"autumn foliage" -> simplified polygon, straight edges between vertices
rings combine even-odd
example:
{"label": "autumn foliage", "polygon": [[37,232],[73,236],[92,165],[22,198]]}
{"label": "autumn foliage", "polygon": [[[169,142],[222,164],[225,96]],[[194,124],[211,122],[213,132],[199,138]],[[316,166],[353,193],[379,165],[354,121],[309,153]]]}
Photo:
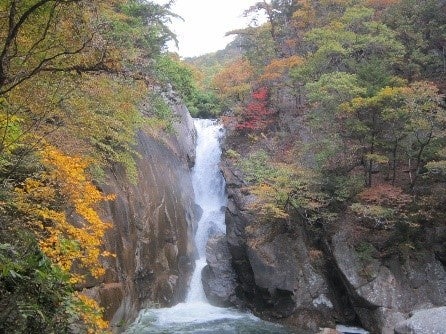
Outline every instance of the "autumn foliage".
{"label": "autumn foliage", "polygon": [[410,195],[405,193],[401,188],[397,187],[387,184],[378,184],[370,188],[367,188],[358,194],[358,198],[365,203],[371,204],[388,206],[395,207],[402,207],[410,203],[412,199]]}
{"label": "autumn foliage", "polygon": [[87,162],[79,157],[69,157],[53,147],[47,146],[42,154],[46,170],[35,177],[27,178],[22,185],[16,188],[16,204],[19,211],[28,217],[28,223],[37,235],[42,250],[51,260],[72,276],[70,280],[74,283],[82,281],[83,276],[72,272],[74,263],[85,269],[95,277],[101,276],[104,272],[99,260],[100,255],[109,255],[102,252],[100,248],[105,231],[111,226],[101,219],[97,210],[97,205],[104,200],[112,200],[114,196],[105,196],[91,183],[86,174]]}
{"label": "autumn foliage", "polygon": [[242,58],[233,61],[216,74],[213,80],[213,85],[222,100],[226,102],[235,102],[244,101],[246,96],[249,96],[249,92],[251,88],[250,82],[253,75],[253,67],[246,59]]}
{"label": "autumn foliage", "polygon": [[266,129],[273,121],[274,110],[268,106],[268,87],[260,87],[252,93],[252,97],[251,102],[247,105],[245,109],[239,117],[239,121],[236,127],[238,130],[257,131],[261,131]]}
{"label": "autumn foliage", "polygon": [[[98,278],[104,274],[103,257],[112,255],[103,251],[103,236],[110,225],[102,219],[99,210],[102,202],[114,199],[112,195],[103,194],[92,181],[103,181],[106,172],[112,165],[120,165],[125,169],[128,180],[134,182],[137,175],[134,146],[136,134],[142,127],[162,131],[172,118],[158,90],[156,102],[154,84],[159,88],[166,70],[159,70],[160,59],[167,41],[174,37],[165,24],[173,14],[166,5],[136,0],[89,1],[67,0],[0,1],[0,286],[0,332],[11,333],[103,333],[109,325],[102,318],[102,307],[79,291],[87,278]],[[140,111],[142,103],[150,110],[143,116]]]}
{"label": "autumn foliage", "polygon": [[288,74],[291,69],[302,64],[304,60],[300,56],[295,55],[288,57],[284,58],[274,59],[265,67],[264,72],[260,78],[261,81],[273,81],[278,79],[283,78],[284,75]]}
{"label": "autumn foliage", "polygon": [[[444,96],[445,79],[444,42],[446,17],[435,0],[416,2],[410,0],[298,1],[265,1],[251,7],[247,14],[265,15],[268,22],[257,27],[253,26],[235,31],[243,55],[253,68],[250,84],[254,89],[249,100],[233,105],[232,112],[238,121],[231,150],[240,151],[241,167],[248,185],[244,190],[253,196],[251,209],[265,224],[292,218],[294,222],[321,223],[335,222],[340,228],[345,220],[354,221],[363,228],[377,229],[389,238],[388,243],[411,247],[420,242],[423,226],[444,226],[444,182],[446,174],[446,112]],[[251,177],[251,169],[260,171],[256,177]],[[244,142],[246,132],[249,143]],[[278,178],[281,173],[287,177]]]}

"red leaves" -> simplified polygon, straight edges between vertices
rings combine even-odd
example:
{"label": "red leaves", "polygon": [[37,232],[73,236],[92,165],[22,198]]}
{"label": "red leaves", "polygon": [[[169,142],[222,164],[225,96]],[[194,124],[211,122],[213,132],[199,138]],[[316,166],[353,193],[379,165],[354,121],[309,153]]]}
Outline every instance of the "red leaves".
{"label": "red leaves", "polygon": [[363,202],[370,204],[390,206],[396,207],[400,208],[412,202],[412,197],[404,192],[401,188],[397,187],[387,184],[378,184],[361,192],[358,196]]}
{"label": "red leaves", "polygon": [[266,102],[268,98],[268,89],[265,87],[261,87],[252,93],[253,100],[254,99],[255,99],[259,101]]}
{"label": "red leaves", "polygon": [[273,122],[273,116],[276,112],[268,107],[268,100],[269,96],[267,87],[261,87],[252,93],[252,98],[250,103],[246,107],[246,108],[240,116],[236,129],[241,130],[254,131],[258,131],[266,129],[268,125]]}

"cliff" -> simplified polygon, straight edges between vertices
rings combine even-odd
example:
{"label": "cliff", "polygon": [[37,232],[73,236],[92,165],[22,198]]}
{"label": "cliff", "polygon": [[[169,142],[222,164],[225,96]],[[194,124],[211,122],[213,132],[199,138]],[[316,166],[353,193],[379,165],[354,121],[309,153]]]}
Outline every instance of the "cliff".
{"label": "cliff", "polygon": [[90,281],[88,293],[96,298],[105,309],[105,315],[114,330],[119,332],[134,319],[140,310],[151,305],[170,306],[182,300],[186,292],[190,274],[193,269],[195,249],[193,238],[196,221],[194,209],[194,195],[190,175],[190,169],[194,162],[196,136],[193,122],[186,108],[171,95],[170,103],[174,117],[173,132],[154,135],[142,130],[138,133],[136,146],[138,175],[135,183],[130,182],[122,166],[115,165],[110,166],[106,180],[101,187],[104,192],[116,195],[116,199],[103,206],[105,219],[113,224],[105,237],[104,248],[117,256],[105,261],[106,275],[100,282]]}
{"label": "cliff", "polygon": [[[419,237],[427,247],[406,253],[388,251],[392,247],[391,240],[386,237],[387,231],[380,231],[373,227],[358,226],[346,212],[334,223],[309,224],[296,216],[290,219],[262,221],[249,207],[255,196],[249,193],[243,173],[232,163],[231,159],[226,159],[221,166],[226,180],[229,200],[226,212],[227,235],[225,239],[213,240],[208,243],[208,265],[203,272],[207,295],[214,304],[246,307],[262,318],[290,325],[302,330],[318,331],[320,327],[334,327],[338,324],[361,326],[374,333],[406,333],[406,328],[414,328],[420,325],[418,318],[411,322],[411,315],[422,317],[424,328],[438,328],[442,326],[429,315],[444,312],[444,308],[437,308],[446,305],[446,274],[443,253],[446,234],[445,228],[426,228]],[[215,273],[219,272],[219,268],[225,268],[224,274],[216,281]],[[228,270],[228,260],[233,266]],[[419,328],[415,333],[425,333]],[[230,259],[223,259],[228,252]],[[226,282],[221,282],[222,276],[226,278]]]}

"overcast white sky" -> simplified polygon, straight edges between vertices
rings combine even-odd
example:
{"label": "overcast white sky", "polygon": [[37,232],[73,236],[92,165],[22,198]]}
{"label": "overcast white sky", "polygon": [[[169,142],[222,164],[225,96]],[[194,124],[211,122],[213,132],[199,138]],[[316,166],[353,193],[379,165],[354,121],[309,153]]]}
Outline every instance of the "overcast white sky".
{"label": "overcast white sky", "polygon": [[[243,11],[247,9],[259,0],[177,0],[173,8],[173,12],[183,17],[185,21],[178,20],[174,20],[172,27],[172,31],[176,32],[179,42],[179,50],[172,49],[173,51],[178,52],[180,56],[185,57],[195,56],[223,49],[234,37],[224,37],[226,32],[239,28],[246,27],[249,22],[246,18],[243,18]],[[162,4],[166,3],[166,0],[153,0],[154,2]]]}

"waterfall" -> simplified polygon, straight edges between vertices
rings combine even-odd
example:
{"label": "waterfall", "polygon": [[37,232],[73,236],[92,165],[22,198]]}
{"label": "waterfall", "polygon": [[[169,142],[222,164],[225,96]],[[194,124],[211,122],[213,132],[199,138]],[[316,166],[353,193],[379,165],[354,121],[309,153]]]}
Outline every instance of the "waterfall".
{"label": "waterfall", "polygon": [[205,256],[205,247],[210,235],[217,232],[224,233],[225,229],[224,219],[225,219],[223,207],[227,204],[227,199],[225,191],[225,183],[219,167],[221,154],[220,141],[223,134],[223,127],[215,121],[209,120],[195,120],[195,124],[197,131],[196,163],[193,169],[192,177],[192,181],[195,194],[196,203],[202,208],[203,212],[202,216],[199,222],[195,240],[200,258]]}
{"label": "waterfall", "polygon": [[221,154],[220,141],[223,134],[223,128],[219,123],[213,120],[206,120],[196,119],[195,124],[197,135],[196,160],[192,175],[192,182],[195,194],[196,203],[200,206],[203,212],[199,222],[195,237],[195,242],[199,257],[196,262],[195,270],[192,276],[190,287],[186,302],[207,302],[203,289],[201,281],[201,272],[206,264],[205,251],[207,241],[214,233],[224,233],[225,229],[224,220],[225,218],[223,209],[227,202],[225,190],[225,183],[219,168]]}
{"label": "waterfall", "polygon": [[142,310],[134,324],[125,332],[129,334],[156,333],[274,333],[290,333],[277,325],[262,321],[251,314],[228,308],[221,308],[210,305],[206,299],[201,282],[201,272],[206,264],[206,256],[205,252],[207,240],[215,234],[225,233],[225,220],[224,208],[227,203],[227,199],[225,191],[225,183],[219,167],[221,152],[220,142],[224,133],[222,125],[218,121],[197,119],[194,121],[197,133],[196,161],[192,173],[192,180],[197,204],[202,208],[203,212],[198,224],[195,239],[198,256],[194,272],[191,279],[190,288],[185,302],[169,308]]}

